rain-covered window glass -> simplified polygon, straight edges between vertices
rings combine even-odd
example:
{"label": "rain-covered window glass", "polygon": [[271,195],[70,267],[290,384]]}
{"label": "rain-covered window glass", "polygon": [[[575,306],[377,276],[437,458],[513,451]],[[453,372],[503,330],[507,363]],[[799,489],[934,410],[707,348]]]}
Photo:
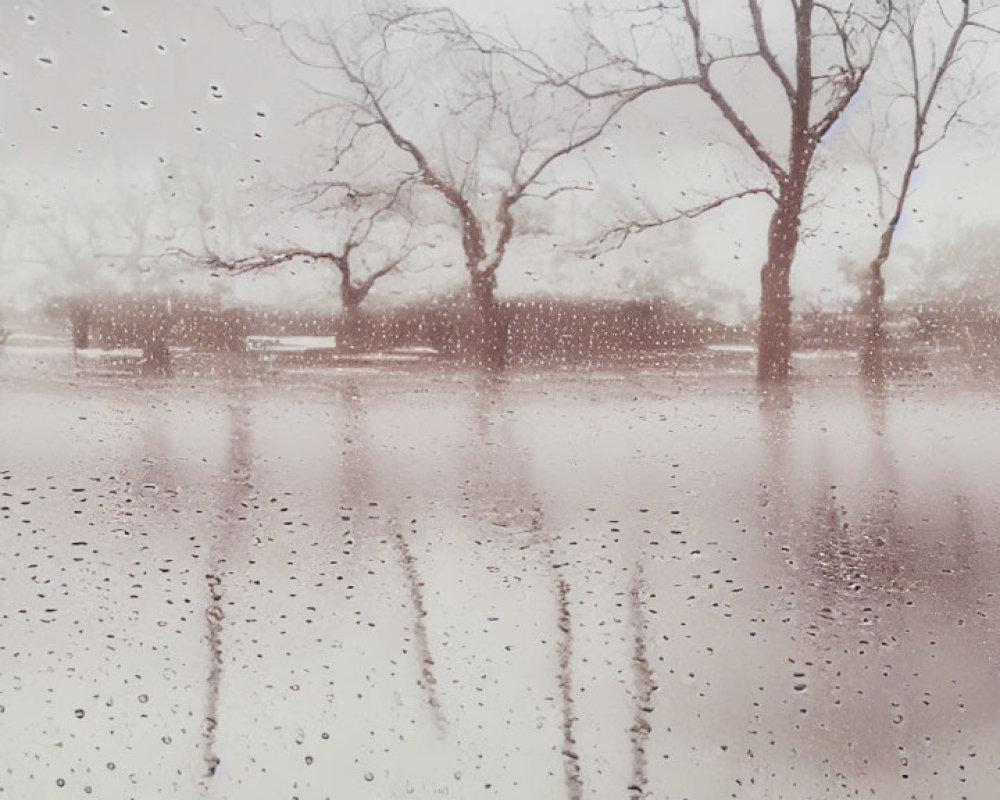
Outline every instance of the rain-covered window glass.
{"label": "rain-covered window glass", "polygon": [[524,0],[176,0],[7,0],[0,20],[0,798],[362,798],[993,798],[1000,768],[998,405],[1000,307],[997,131],[1000,9],[998,0],[710,0],[535,2]]}

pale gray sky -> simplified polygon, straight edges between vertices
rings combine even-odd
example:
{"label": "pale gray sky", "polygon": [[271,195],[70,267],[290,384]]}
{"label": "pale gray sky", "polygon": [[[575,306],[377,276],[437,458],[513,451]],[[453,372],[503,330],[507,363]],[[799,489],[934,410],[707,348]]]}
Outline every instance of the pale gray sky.
{"label": "pale gray sky", "polygon": [[[252,189],[256,181],[323,169],[314,134],[297,124],[317,99],[300,83],[305,72],[285,58],[273,36],[241,33],[227,25],[216,3],[196,0],[41,0],[0,5],[0,184],[7,209],[0,276],[7,294],[60,282],[60,266],[52,260],[51,228],[57,218],[127,212],[146,201],[160,205],[158,229],[164,235],[193,203],[190,180],[200,181],[236,208],[262,198]],[[698,201],[738,179],[752,182],[759,172],[697,91],[651,96],[627,111],[606,137],[561,169],[594,182],[600,190],[562,202],[546,214],[579,233],[582,221],[596,229],[615,213],[635,213],[645,207],[665,212]],[[511,291],[533,291],[556,283],[579,292],[620,293],[646,287],[676,288],[699,264],[711,279],[735,290],[735,300],[719,310],[728,316],[755,303],[770,204],[750,198],[689,226],[643,235],[618,252],[590,261],[545,237],[520,242],[501,272],[501,287]],[[992,191],[1000,179],[1000,156],[993,145],[994,129],[960,128],[922,163],[910,212],[904,220],[889,277],[906,275],[907,248],[924,249],[968,222],[997,220]],[[805,240],[793,275],[797,292],[806,299],[837,298],[846,292],[839,264],[845,258],[861,264],[873,254],[871,173],[842,129],[831,134],[827,160],[836,167],[821,174],[814,187],[825,199],[806,221],[816,234]],[[573,34],[555,1],[456,0],[452,5],[480,26],[508,26],[527,44],[555,47]],[[777,100],[765,76],[735,72],[731,79],[748,117],[766,130]],[[257,282],[257,291],[297,297],[317,292],[317,279],[284,275]],[[226,14],[288,14],[305,3],[226,1]],[[708,25],[734,31],[733,0],[703,0]],[[971,115],[980,120],[996,120],[1000,95],[989,89]],[[438,279],[429,270],[388,289],[397,293]],[[182,185],[167,204],[157,199],[170,179]],[[121,232],[104,230],[107,246],[121,246]],[[461,280],[454,270],[441,270],[443,284]],[[247,214],[241,224],[261,226],[269,223]],[[233,218],[234,209],[216,209],[216,218]],[[865,110],[858,102],[853,119],[861,121]],[[983,67],[992,70],[1000,63],[993,55]],[[252,229],[229,238],[253,238]],[[77,225],[68,237],[86,236]]]}

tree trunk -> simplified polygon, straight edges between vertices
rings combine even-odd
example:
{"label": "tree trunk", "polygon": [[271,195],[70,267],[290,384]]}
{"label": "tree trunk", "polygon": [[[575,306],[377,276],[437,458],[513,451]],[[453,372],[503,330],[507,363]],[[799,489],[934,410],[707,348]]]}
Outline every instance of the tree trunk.
{"label": "tree trunk", "polygon": [[881,272],[881,265],[873,262],[868,279],[864,307],[866,314],[864,339],[860,351],[860,369],[862,377],[877,385],[881,385],[885,378],[884,349],[885,338],[884,331],[884,304],[885,282]]}
{"label": "tree trunk", "polygon": [[799,222],[804,186],[786,190],[779,199],[778,205],[770,221],[767,259],[761,271],[761,296],[757,372],[758,379],[767,381],[787,379],[790,373],[791,359],[791,312],[790,273],[799,237]]}
{"label": "tree trunk", "polygon": [[168,339],[172,323],[170,306],[169,302],[153,302],[145,311],[146,317],[140,332],[140,341],[143,354],[143,372],[150,374],[167,374],[170,370],[170,356]]}
{"label": "tree trunk", "polygon": [[371,285],[356,286],[351,283],[349,270],[344,265],[341,269],[342,278],[339,289],[342,313],[342,324],[340,330],[340,339],[338,345],[348,352],[355,352],[362,348],[360,307],[367,295]]}
{"label": "tree trunk", "polygon": [[760,324],[758,334],[758,351],[757,374],[759,380],[784,380],[790,375],[791,347],[791,320],[789,283],[790,261],[786,257],[767,262],[761,273],[761,299]]}
{"label": "tree trunk", "polygon": [[508,326],[503,311],[495,296],[496,283],[495,272],[475,272],[471,276],[471,292],[477,315],[477,329],[473,333],[473,344],[477,361],[483,367],[491,371],[504,369],[507,363]]}
{"label": "tree trunk", "polygon": [[170,359],[169,348],[165,332],[156,331],[148,340],[144,341],[142,347],[144,360],[142,365],[144,373],[151,374],[167,374],[170,370]]}
{"label": "tree trunk", "polygon": [[75,301],[70,304],[69,312],[71,331],[74,349],[87,349],[89,345],[89,327],[92,314],[92,309],[88,303]]}
{"label": "tree trunk", "polygon": [[337,343],[344,350],[348,352],[355,352],[361,349],[361,338],[360,301],[342,304],[341,341]]}

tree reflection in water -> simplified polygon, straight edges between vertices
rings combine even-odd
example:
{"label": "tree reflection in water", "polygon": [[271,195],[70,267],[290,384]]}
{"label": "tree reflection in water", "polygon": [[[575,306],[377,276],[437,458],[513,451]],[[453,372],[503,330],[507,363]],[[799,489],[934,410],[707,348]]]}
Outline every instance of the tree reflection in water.
{"label": "tree reflection in water", "polygon": [[474,480],[469,486],[469,498],[474,508],[478,508],[481,527],[496,526],[527,536],[520,548],[535,554],[551,577],[554,600],[556,638],[555,643],[557,670],[556,679],[559,690],[561,743],[559,748],[568,798],[578,800],[583,796],[584,787],[576,734],[578,722],[574,675],[574,627],[571,606],[571,574],[558,557],[559,532],[550,528],[537,490],[531,477],[530,454],[518,442],[508,409],[511,404],[509,378],[503,374],[483,372],[477,375],[474,385],[474,445],[470,450],[475,459],[466,465],[466,471]]}
{"label": "tree reflection in water", "polygon": [[[856,786],[866,775],[875,788],[893,774],[905,783],[919,779],[933,786],[941,773],[932,746],[940,737],[964,739],[987,718],[984,707],[995,708],[996,692],[981,693],[986,687],[982,652],[973,652],[977,643],[993,639],[992,626],[982,608],[991,594],[993,552],[977,541],[976,507],[947,458],[915,461],[903,455],[913,449],[912,435],[900,428],[905,398],[869,384],[846,412],[854,415],[855,431],[832,442],[824,427],[810,432],[815,416],[805,413],[797,420],[793,398],[763,397],[760,408],[765,445],[762,528],[778,542],[791,606],[804,636],[797,638],[792,693],[797,701],[787,709],[800,715],[783,722],[801,737],[795,749],[831,776]],[[969,699],[979,694],[976,710],[969,709]]]}
{"label": "tree reflection in water", "polygon": [[220,764],[217,742],[224,663],[225,579],[232,574],[235,548],[239,540],[247,535],[248,514],[256,499],[253,484],[253,442],[251,413],[248,399],[238,391],[226,399],[227,430],[224,469],[218,484],[218,524],[214,526],[209,560],[210,568],[205,574],[208,603],[206,611],[207,639],[209,654],[205,716],[203,728],[203,755],[206,783],[214,776]]}
{"label": "tree reflection in water", "polygon": [[[390,499],[386,510],[387,518],[383,520],[382,515],[369,514],[378,518],[378,534],[389,542],[398,558],[409,598],[410,626],[414,642],[420,677],[419,684],[439,738],[446,736],[447,724],[439,692],[434,659],[426,624],[428,614],[419,562],[409,547],[407,523],[400,519],[400,509],[394,499]],[[358,526],[364,524],[361,515],[366,509],[375,508],[376,478],[369,449],[372,438],[360,385],[354,381],[346,381],[336,387],[337,400],[342,412],[341,509],[355,514]],[[365,530],[353,529],[351,536],[365,535]]]}

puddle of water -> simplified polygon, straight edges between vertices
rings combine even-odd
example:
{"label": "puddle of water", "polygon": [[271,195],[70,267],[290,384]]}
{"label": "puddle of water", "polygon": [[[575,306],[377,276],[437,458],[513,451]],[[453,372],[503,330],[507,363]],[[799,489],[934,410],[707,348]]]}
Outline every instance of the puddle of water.
{"label": "puddle of water", "polygon": [[351,796],[589,796],[794,797],[873,795],[883,798],[987,796],[998,765],[996,591],[995,402],[973,390],[911,387],[872,398],[848,384],[799,382],[787,394],[763,394],[741,380],[680,378],[648,371],[598,383],[569,375],[503,380],[395,374],[387,381],[376,371],[331,377],[279,392],[261,384],[85,383],[73,391],[39,382],[14,383],[0,397],[0,550],[5,641],[0,650],[5,761],[0,786],[13,796],[57,796],[58,790],[107,796],[321,795],[333,786]]}

